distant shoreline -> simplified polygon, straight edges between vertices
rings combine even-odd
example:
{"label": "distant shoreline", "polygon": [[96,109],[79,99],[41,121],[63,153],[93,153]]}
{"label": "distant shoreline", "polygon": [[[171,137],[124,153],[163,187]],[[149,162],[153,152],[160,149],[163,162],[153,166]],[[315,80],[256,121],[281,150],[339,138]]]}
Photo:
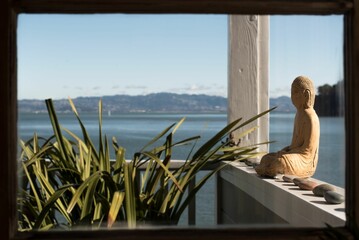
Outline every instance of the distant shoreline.
{"label": "distant shoreline", "polygon": [[[227,98],[218,96],[213,96],[201,94],[197,95],[168,93],[154,93],[156,94],[140,95],[136,96],[128,95],[120,95],[97,97],[82,97],[74,98],[73,101],[78,111],[84,113],[98,113],[98,101],[102,98],[103,106],[103,113],[109,114],[130,113],[177,113],[188,114],[192,113],[211,114],[227,113]],[[27,99],[22,100],[18,100],[18,109],[20,113],[47,113],[45,100]],[[270,98],[270,107],[277,106],[275,112],[294,112],[294,108],[289,97],[284,96],[276,98]],[[59,99],[57,100],[53,100],[56,111],[62,113],[72,112],[72,111],[67,99]]]}

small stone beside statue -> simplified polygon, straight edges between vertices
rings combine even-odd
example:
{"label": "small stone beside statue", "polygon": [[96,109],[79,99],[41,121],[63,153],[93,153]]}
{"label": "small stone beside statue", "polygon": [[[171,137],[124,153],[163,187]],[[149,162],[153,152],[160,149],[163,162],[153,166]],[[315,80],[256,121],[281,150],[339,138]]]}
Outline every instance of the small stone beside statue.
{"label": "small stone beside statue", "polygon": [[254,168],[259,175],[267,177],[275,177],[282,174],[293,175],[300,177],[311,177],[315,172],[318,160],[320,129],[319,119],[313,107],[315,99],[315,89],[312,81],[308,77],[300,76],[293,81],[291,88],[291,97],[293,105],[296,107],[296,112],[292,140],[290,145],[277,152],[269,153],[263,156],[259,164]]}

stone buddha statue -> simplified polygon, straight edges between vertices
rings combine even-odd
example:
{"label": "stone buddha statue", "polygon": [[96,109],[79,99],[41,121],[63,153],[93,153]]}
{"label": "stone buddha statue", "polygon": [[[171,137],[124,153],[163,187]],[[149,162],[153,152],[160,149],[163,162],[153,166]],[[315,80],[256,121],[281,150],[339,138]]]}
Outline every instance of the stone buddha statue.
{"label": "stone buddha statue", "polygon": [[303,76],[298,76],[293,82],[291,88],[291,100],[297,111],[295,116],[292,140],[290,145],[277,152],[267,154],[262,157],[260,164],[255,167],[256,172],[261,176],[274,177],[279,174],[292,175],[300,177],[309,177],[313,175],[316,169],[318,158],[319,145],[320,129],[320,125],[318,117],[314,109],[315,91],[312,81],[308,78]]}

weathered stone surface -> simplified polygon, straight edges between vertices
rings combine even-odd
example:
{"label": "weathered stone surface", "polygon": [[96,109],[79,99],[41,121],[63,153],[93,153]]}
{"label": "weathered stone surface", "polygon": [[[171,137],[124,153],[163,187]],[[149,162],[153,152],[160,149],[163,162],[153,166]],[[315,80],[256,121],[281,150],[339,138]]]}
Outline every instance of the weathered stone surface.
{"label": "weathered stone surface", "polygon": [[328,191],[324,193],[324,197],[327,203],[332,204],[339,204],[343,202],[344,202],[345,199],[344,196],[334,191]]}
{"label": "weathered stone surface", "polygon": [[312,190],[319,184],[313,181],[307,180],[305,180],[303,181],[298,182],[298,187],[303,190]]}
{"label": "weathered stone surface", "polygon": [[293,181],[294,184],[298,186],[299,183],[307,180],[307,178],[294,178]]}
{"label": "weathered stone surface", "polygon": [[283,181],[291,183],[293,183],[293,179],[295,178],[299,178],[297,176],[293,175],[285,175],[282,177]]}
{"label": "weathered stone surface", "polygon": [[316,197],[317,196],[323,197],[325,192],[330,191],[334,191],[336,190],[335,187],[329,184],[321,184],[317,186],[313,189],[313,193]]}

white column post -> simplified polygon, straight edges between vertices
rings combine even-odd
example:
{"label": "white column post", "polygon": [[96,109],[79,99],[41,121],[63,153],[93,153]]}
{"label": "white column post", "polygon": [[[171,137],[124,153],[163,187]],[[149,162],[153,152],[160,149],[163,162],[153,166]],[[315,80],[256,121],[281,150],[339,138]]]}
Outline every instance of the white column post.
{"label": "white column post", "polygon": [[[230,122],[241,117],[245,120],[266,110],[269,108],[268,84],[269,78],[269,16],[247,15],[231,15],[229,18],[229,47],[228,92],[228,121]],[[266,115],[254,122],[252,126],[259,126],[258,130],[250,134],[248,138],[241,140],[241,144],[250,144],[268,141],[269,135],[269,116]],[[259,148],[259,151],[268,151],[268,146],[264,145]],[[236,140],[238,133],[233,133]]]}
{"label": "white column post", "polygon": [[[228,123],[242,117],[244,121],[268,109],[269,107],[268,85],[269,77],[269,16],[247,15],[229,15],[229,39],[228,74]],[[241,144],[245,145],[268,141],[269,135],[269,116],[267,115],[255,121],[251,126],[260,126],[257,130],[249,135],[248,139],[241,139]],[[217,190],[216,202],[217,206],[216,209],[217,223],[222,223],[223,212],[221,212],[222,207],[221,196],[223,189],[221,177],[217,176],[216,188]],[[258,151],[264,152],[268,152],[268,146],[264,145],[259,147]],[[236,142],[238,139],[238,132],[233,132]]]}

